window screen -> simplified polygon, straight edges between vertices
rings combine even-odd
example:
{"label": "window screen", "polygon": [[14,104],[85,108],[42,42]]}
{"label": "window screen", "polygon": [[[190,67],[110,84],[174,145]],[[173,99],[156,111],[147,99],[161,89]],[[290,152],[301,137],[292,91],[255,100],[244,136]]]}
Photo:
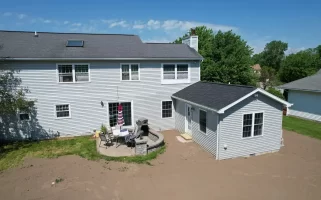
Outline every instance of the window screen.
{"label": "window screen", "polygon": [[172,117],[172,101],[162,101],[162,118],[165,118]]}

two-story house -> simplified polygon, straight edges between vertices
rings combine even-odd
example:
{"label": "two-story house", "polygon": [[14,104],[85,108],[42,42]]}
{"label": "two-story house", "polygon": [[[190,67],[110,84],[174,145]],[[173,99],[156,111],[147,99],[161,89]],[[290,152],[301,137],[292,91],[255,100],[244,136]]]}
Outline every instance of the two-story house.
{"label": "two-story house", "polygon": [[29,88],[28,98],[36,100],[36,110],[31,113],[19,113],[16,117],[17,123],[9,124],[12,138],[49,137],[56,134],[63,136],[73,136],[91,133],[95,129],[99,129],[102,123],[114,126],[117,120],[117,104],[122,103],[125,126],[133,126],[135,121],[141,117],[147,118],[151,126],[157,130],[171,129],[175,127],[172,94],[200,80],[200,63],[203,57],[196,51],[198,36],[193,36],[188,42],[191,46],[184,44],[169,44],[145,43],[136,35],[108,34],[51,33],[42,32],[0,31],[0,62],[1,68],[19,70],[17,74],[22,80],[22,85]]}

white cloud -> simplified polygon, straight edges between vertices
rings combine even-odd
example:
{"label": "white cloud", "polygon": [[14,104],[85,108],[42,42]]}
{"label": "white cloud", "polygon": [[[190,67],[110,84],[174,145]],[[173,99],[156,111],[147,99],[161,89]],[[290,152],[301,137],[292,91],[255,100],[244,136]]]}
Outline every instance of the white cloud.
{"label": "white cloud", "polygon": [[307,49],[305,47],[295,48],[289,47],[287,51],[285,51],[285,53],[286,55],[298,53],[297,52]]}
{"label": "white cloud", "polygon": [[77,26],[78,27],[82,25],[81,23],[74,23],[70,26]]}
{"label": "white cloud", "polygon": [[145,27],[145,25],[141,24],[135,24],[134,26],[133,24],[133,29],[144,29]]}
{"label": "white cloud", "polygon": [[143,42],[148,43],[170,43],[174,41],[166,38],[154,38],[152,39],[143,40]]}
{"label": "white cloud", "polygon": [[109,27],[111,28],[119,26],[119,27],[123,27],[124,28],[129,26],[126,21],[122,20],[120,21],[116,21],[110,24]]}
{"label": "white cloud", "polygon": [[8,16],[12,16],[12,13],[10,12],[5,12],[3,15],[3,16],[8,17]]}
{"label": "white cloud", "polygon": [[23,19],[28,16],[24,14],[19,14],[16,16],[20,19]]}
{"label": "white cloud", "polygon": [[179,29],[183,31],[186,31],[190,29],[191,28],[199,26],[205,26],[212,29],[213,31],[217,31],[221,30],[222,31],[237,30],[237,28],[232,26],[220,25],[215,25],[217,24],[199,22],[191,21],[187,21],[171,20],[167,20],[163,22],[162,27],[163,28],[166,30]]}
{"label": "white cloud", "polygon": [[44,20],[43,23],[51,23],[51,20]]}
{"label": "white cloud", "polygon": [[133,27],[133,29],[144,29],[145,28],[145,24],[143,22],[139,21],[135,21]]}
{"label": "white cloud", "polygon": [[101,22],[103,23],[110,24],[117,21],[118,20],[110,19],[102,19]]}
{"label": "white cloud", "polygon": [[160,28],[160,21],[154,20],[149,20],[147,23],[147,27],[150,29],[156,29]]}
{"label": "white cloud", "polygon": [[69,21],[64,21],[63,24],[65,25],[69,24]]}

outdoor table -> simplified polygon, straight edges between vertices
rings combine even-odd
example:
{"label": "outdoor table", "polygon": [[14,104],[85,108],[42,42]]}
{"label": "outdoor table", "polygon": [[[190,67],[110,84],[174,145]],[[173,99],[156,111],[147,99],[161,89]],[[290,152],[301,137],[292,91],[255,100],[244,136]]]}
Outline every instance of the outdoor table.
{"label": "outdoor table", "polygon": [[[116,146],[117,144],[119,145],[117,147],[121,144],[119,144],[118,143],[118,138],[125,138],[128,134],[129,136],[129,131],[126,129],[121,129],[123,130],[118,129],[114,129],[116,130],[113,130],[113,134],[116,139]],[[125,139],[124,140],[125,142]]]}

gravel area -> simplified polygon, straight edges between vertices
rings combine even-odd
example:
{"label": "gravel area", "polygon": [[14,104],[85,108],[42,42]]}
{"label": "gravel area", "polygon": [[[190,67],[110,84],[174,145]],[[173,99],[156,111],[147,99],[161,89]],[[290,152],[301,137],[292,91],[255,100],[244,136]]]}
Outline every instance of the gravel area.
{"label": "gravel area", "polygon": [[149,163],[152,165],[145,165],[100,161],[88,161],[77,156],[65,156],[55,159],[30,158],[25,160],[23,166],[5,171],[0,173],[0,189],[1,199],[9,200],[14,199],[96,199],[124,200],[129,199],[151,199],[155,200],[162,199],[202,200],[211,199],[258,199],[262,200],[281,199],[299,200],[306,199],[321,199],[321,141],[284,130],[285,145],[280,152],[247,158],[241,158],[217,161],[208,153],[204,151],[195,143],[182,143],[176,140],[178,133],[174,131],[165,131],[164,135],[167,146],[166,152]]}

